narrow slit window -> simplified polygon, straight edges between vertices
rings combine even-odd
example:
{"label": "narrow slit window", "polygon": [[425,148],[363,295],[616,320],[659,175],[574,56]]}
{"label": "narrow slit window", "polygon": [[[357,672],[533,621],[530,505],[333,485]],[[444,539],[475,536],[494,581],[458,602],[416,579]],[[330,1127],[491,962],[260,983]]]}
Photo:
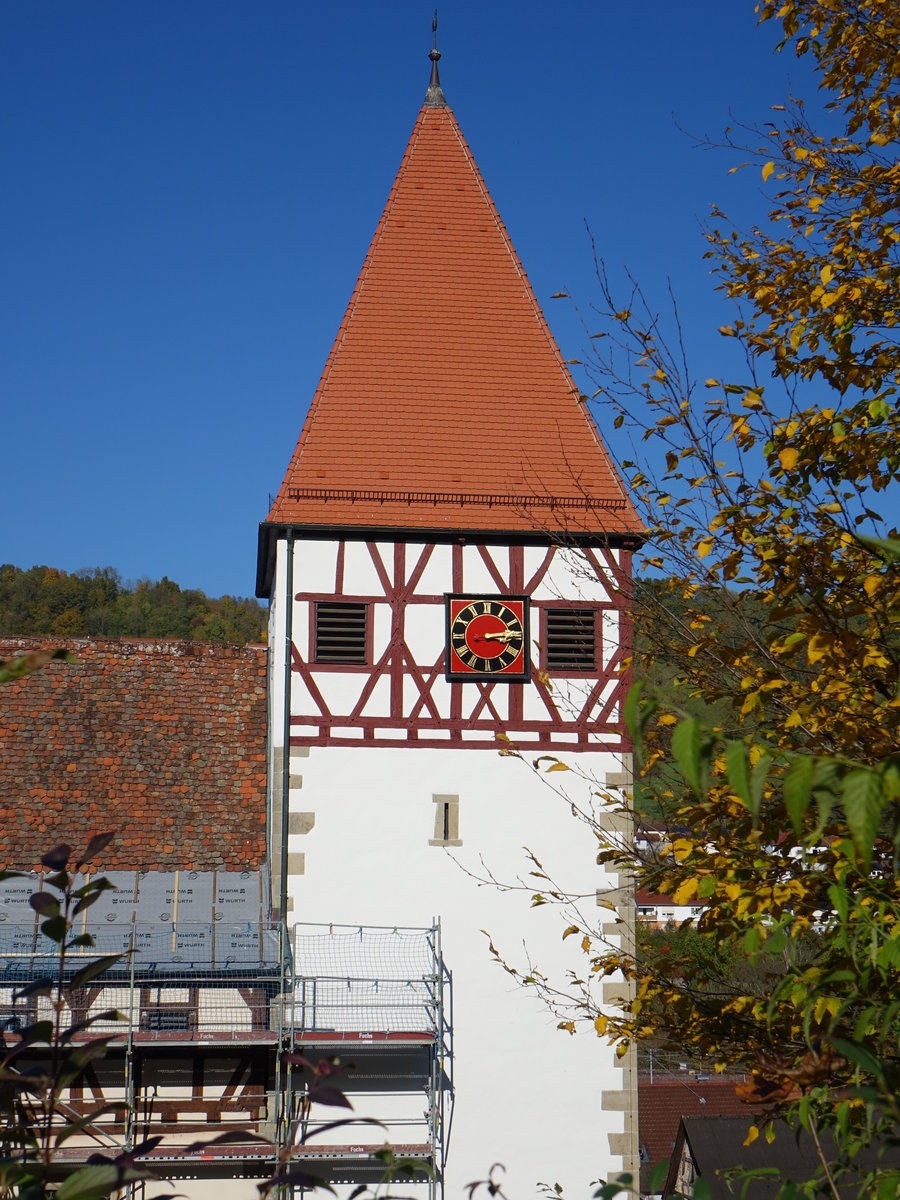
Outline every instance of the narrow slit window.
{"label": "narrow slit window", "polygon": [[340,602],[318,602],[315,607],[315,638],[314,653],[316,663],[355,664],[367,664],[367,616],[368,605],[364,603]]}
{"label": "narrow slit window", "polygon": [[548,608],[545,612],[545,634],[546,666],[549,671],[594,671],[597,666],[597,610],[592,608]]}
{"label": "narrow slit window", "polygon": [[429,840],[429,844],[440,846],[458,846],[462,844],[459,834],[459,797],[455,795],[434,795],[432,799],[436,807],[435,813],[434,836]]}

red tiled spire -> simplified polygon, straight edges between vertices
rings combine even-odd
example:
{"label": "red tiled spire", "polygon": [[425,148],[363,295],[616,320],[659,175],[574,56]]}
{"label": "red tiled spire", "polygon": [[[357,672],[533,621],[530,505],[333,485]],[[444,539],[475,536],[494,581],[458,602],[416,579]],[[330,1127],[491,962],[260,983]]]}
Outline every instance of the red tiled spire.
{"label": "red tiled spire", "polygon": [[266,521],[271,524],[352,528],[631,535],[641,532],[640,521],[584,407],[437,78],[437,52],[433,50],[431,83],[279,492]]}

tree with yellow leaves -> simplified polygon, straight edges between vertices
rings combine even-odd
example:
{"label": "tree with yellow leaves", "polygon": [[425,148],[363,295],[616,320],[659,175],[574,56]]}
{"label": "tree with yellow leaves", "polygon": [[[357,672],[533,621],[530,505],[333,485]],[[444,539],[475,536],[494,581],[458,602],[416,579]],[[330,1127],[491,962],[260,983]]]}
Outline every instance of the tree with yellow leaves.
{"label": "tree with yellow leaves", "polygon": [[[635,621],[646,652],[678,659],[675,695],[631,694],[629,720],[646,767],[667,759],[679,772],[658,774],[670,831],[651,860],[642,860],[598,827],[599,859],[636,871],[639,885],[704,908],[697,929],[720,953],[707,956],[647,953],[635,962],[580,925],[586,969],[574,977],[566,1026],[577,1016],[623,1045],[645,1038],[750,1073],[757,1105],[800,1122],[818,1144],[826,1127],[838,1150],[805,1191],[821,1188],[837,1200],[845,1183],[864,1195],[900,1197],[900,1171],[853,1167],[861,1146],[900,1144],[900,547],[895,523],[900,503],[900,9],[895,0],[787,0],[759,6],[760,19],[783,24],[784,48],[812,57],[827,102],[826,133],[816,132],[799,99],[775,107],[775,124],[743,132],[743,169],[758,169],[772,197],[767,219],[747,233],[732,229],[717,210],[707,231],[708,257],[739,317],[720,331],[744,350],[745,378],[693,385],[679,340],[664,341],[656,314],[636,283],[623,305],[598,262],[603,326],[593,332],[595,397],[631,435],[634,451],[622,465],[645,512],[654,564],[666,579],[639,590]],[[634,979],[636,995],[623,1019],[594,1001],[596,981],[621,970]],[[737,957],[759,969],[723,978],[717,964]],[[698,706],[726,717],[712,722],[690,715]],[[773,1135],[769,1119],[749,1131]]]}

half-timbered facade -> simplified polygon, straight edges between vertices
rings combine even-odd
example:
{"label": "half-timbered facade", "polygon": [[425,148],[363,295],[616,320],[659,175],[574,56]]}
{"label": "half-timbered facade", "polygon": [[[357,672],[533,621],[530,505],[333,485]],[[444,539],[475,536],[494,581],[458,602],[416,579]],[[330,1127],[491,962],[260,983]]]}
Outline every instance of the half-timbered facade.
{"label": "half-timbered facade", "polygon": [[[447,1170],[451,1193],[504,1162],[509,1194],[528,1195],[540,1180],[584,1192],[591,1179],[636,1167],[636,1104],[632,1065],[595,1039],[566,1039],[546,1010],[492,961],[488,941],[521,968],[532,959],[564,985],[565,970],[582,966],[565,954],[558,910],[548,904],[528,913],[531,895],[554,885],[534,879],[525,846],[565,890],[608,909],[600,923],[611,938],[630,937],[634,905],[625,880],[596,868],[594,842],[571,807],[614,825],[623,821],[608,797],[621,798],[631,776],[623,703],[629,682],[631,554],[640,542],[641,526],[560,353],[438,80],[436,49],[426,98],[275,502],[260,530],[257,593],[270,599],[270,856],[275,888],[295,920],[395,925],[441,921],[444,950],[455,971],[453,1000],[458,1092]],[[607,985],[603,1000],[614,1004],[624,985]],[[545,771],[558,760],[574,767],[565,774]]]}
{"label": "half-timbered facade", "polygon": [[[496,749],[500,733],[523,751],[594,750],[622,752],[622,702],[630,653],[628,619],[630,552],[603,547],[548,545],[488,545],[456,539],[453,544],[417,541],[388,541],[381,539],[298,540],[292,549],[296,579],[291,646],[291,740],[297,746],[408,746],[414,748]],[[484,597],[526,594],[530,601],[533,673],[527,686],[486,679],[449,682],[445,677],[446,593]]]}

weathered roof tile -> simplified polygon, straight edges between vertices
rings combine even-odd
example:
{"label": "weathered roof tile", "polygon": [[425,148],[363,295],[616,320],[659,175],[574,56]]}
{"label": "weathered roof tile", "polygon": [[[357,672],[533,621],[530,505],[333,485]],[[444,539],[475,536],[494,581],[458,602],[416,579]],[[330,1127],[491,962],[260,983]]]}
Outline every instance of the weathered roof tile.
{"label": "weathered roof tile", "polygon": [[63,646],[77,655],[77,664],[55,663],[0,690],[0,777],[5,781],[0,801],[0,866],[19,869],[35,868],[45,850],[62,841],[82,848],[93,834],[116,829],[117,837],[96,866],[103,869],[256,869],[265,863],[266,716],[265,711],[266,647],[186,642],[164,639],[78,639],[1,637],[0,660],[49,646]]}

